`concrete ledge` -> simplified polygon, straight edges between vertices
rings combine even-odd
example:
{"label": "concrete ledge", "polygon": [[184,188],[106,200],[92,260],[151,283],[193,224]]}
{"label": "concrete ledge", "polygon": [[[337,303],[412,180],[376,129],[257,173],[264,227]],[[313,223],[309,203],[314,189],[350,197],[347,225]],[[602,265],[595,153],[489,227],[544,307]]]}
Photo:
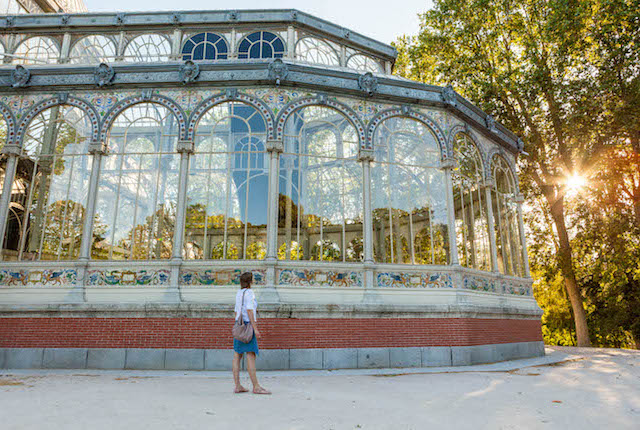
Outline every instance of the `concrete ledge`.
{"label": "concrete ledge", "polygon": [[114,349],[100,348],[88,348],[87,363],[87,368],[92,369],[125,369],[126,350],[113,348]]}
{"label": "concrete ledge", "polygon": [[44,352],[42,367],[49,369],[81,369],[87,367],[87,348],[46,348]]}
{"label": "concrete ledge", "polygon": [[[544,345],[542,341],[502,344],[442,347],[370,348],[298,349],[261,350],[255,366],[260,370],[316,369],[393,368],[404,368],[464,366],[544,356]],[[231,371],[233,353],[231,349],[123,349],[47,348],[0,348],[0,368],[17,369],[54,369],[128,369],[151,370],[212,370]]]}

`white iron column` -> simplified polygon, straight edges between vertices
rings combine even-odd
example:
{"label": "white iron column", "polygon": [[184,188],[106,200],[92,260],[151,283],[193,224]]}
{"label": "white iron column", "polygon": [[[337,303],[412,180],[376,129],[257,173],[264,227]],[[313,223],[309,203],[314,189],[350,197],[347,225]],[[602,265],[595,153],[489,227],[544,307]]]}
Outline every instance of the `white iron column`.
{"label": "white iron column", "polygon": [[90,257],[90,253],[97,198],[99,176],[101,168],[102,157],[106,152],[106,145],[102,142],[91,142],[89,146],[89,153],[92,154],[92,164],[89,184],[88,187],[88,196],[82,233],[82,237],[80,251],[78,259],[82,261],[88,261]]}
{"label": "white iron column", "polygon": [[364,251],[364,260],[365,264],[374,262],[373,255],[373,235],[371,195],[371,163],[373,160],[373,151],[369,150],[361,150],[359,156],[359,160],[362,164],[363,172],[363,190],[364,231],[363,235]]}
{"label": "white iron column", "polygon": [[485,181],[484,187],[485,191],[485,198],[487,206],[487,213],[491,255],[492,268],[492,272],[499,272],[498,264],[497,251],[497,247],[495,231],[493,210],[491,190],[494,185],[492,181]]}
{"label": "white iron column", "polygon": [[181,29],[175,29],[172,35],[171,42],[172,42],[171,47],[171,60],[175,61],[180,60],[181,56],[181,52],[182,38],[183,34]]}
{"label": "white iron column", "polygon": [[177,202],[175,226],[173,238],[173,245],[172,260],[182,260],[182,256],[185,222],[187,198],[187,184],[189,169],[189,157],[194,151],[194,143],[190,140],[182,140],[178,142],[177,150],[180,154],[180,159],[179,180]]}
{"label": "white iron column", "polygon": [[522,194],[518,194],[515,200],[517,204],[518,218],[520,238],[522,248],[524,268],[524,274],[526,277],[530,277],[530,271],[528,255],[526,241],[523,218],[522,205],[524,201],[524,197]]}
{"label": "white iron column", "polygon": [[286,58],[293,59],[294,59],[295,55],[295,46],[296,42],[295,37],[295,30],[293,26],[288,26],[287,31],[287,54]]}
{"label": "white iron column", "polygon": [[8,157],[5,169],[5,175],[2,192],[0,200],[0,251],[4,245],[4,235],[6,228],[6,222],[8,218],[8,214],[12,191],[14,178],[16,170],[20,149],[17,145],[8,144],[3,148],[2,153],[8,156]]}
{"label": "white iron column", "polygon": [[455,168],[456,164],[455,160],[451,159],[447,159],[442,161],[442,167],[445,172],[447,195],[448,225],[450,248],[450,257],[451,255],[450,264],[453,265],[459,265],[459,260],[457,246],[457,239],[455,221],[455,211],[453,193],[453,187],[451,171]]}
{"label": "white iron column", "polygon": [[269,174],[268,197],[267,240],[267,246],[266,261],[274,263],[277,261],[278,224],[278,192],[279,162],[280,154],[283,150],[283,142],[280,140],[269,140],[267,143],[267,150],[269,154]]}

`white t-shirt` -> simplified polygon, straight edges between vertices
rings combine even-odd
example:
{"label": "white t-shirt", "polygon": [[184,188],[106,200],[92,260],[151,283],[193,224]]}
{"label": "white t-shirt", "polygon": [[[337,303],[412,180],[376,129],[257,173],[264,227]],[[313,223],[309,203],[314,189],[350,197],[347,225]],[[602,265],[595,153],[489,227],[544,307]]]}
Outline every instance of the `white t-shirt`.
{"label": "white t-shirt", "polygon": [[[245,289],[241,289],[237,292],[236,296],[235,307],[235,318],[237,321],[241,308],[242,310],[243,322],[250,322],[247,310],[250,309],[254,311],[254,317],[257,321],[257,315],[256,311],[257,307],[257,302],[254,293],[249,287]],[[244,307],[242,303],[243,297],[244,293]]]}

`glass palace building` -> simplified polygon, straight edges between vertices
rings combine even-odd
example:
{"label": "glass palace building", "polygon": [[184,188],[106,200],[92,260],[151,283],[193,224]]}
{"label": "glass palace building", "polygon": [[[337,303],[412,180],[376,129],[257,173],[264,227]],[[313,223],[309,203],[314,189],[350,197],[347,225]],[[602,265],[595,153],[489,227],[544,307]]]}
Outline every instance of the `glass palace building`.
{"label": "glass palace building", "polygon": [[533,299],[515,161],[523,149],[523,141],[450,88],[422,84],[392,75],[396,49],[295,9],[148,13],[0,15],[0,185],[0,233],[3,238],[0,261],[0,367],[223,369],[230,367],[232,305],[242,271],[253,272],[263,334],[261,366],[276,369],[461,365],[543,355],[539,308]]}

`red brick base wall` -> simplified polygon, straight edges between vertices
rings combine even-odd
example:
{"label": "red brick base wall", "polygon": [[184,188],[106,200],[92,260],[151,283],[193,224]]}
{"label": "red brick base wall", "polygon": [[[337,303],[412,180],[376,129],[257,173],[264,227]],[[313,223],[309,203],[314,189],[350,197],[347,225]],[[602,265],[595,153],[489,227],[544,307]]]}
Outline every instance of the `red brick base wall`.
{"label": "red brick base wall", "polygon": [[[269,318],[258,321],[263,337],[259,345],[264,349],[334,348],[445,346],[464,346],[521,342],[542,341],[541,320],[451,318],[397,319],[303,319]],[[223,349],[232,347],[231,319],[207,318],[0,318],[0,347],[9,348],[166,348]]]}

